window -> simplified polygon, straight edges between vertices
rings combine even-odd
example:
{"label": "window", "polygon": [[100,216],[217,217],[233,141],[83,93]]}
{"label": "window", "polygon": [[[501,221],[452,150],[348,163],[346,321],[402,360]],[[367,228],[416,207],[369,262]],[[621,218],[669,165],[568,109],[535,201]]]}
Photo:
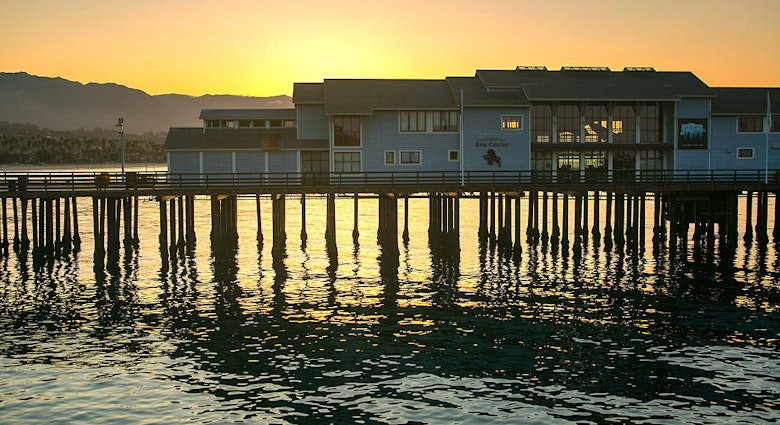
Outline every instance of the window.
{"label": "window", "polygon": [[533,105],[531,112],[531,141],[535,143],[550,143],[552,136],[552,113],[550,105]]}
{"label": "window", "polygon": [[640,159],[640,170],[663,170],[663,151],[639,151]]}
{"label": "window", "polygon": [[740,159],[753,159],[754,157],[754,149],[752,148],[738,148],[737,151],[737,158]]}
{"label": "window", "polygon": [[251,122],[251,126],[253,127],[257,127],[262,128],[266,127],[266,123],[265,120],[252,120]]}
{"label": "window", "polygon": [[458,132],[458,111],[433,111],[433,132]]}
{"label": "window", "polygon": [[660,143],[660,137],[661,132],[660,129],[661,121],[659,118],[659,107],[655,104],[648,104],[643,107],[640,114],[640,143]]}
{"label": "window", "polygon": [[384,154],[384,161],[385,165],[394,165],[395,163],[395,151],[385,151]]}
{"label": "window", "polygon": [[585,142],[598,143],[606,143],[608,140],[608,114],[605,106],[598,106],[592,105],[584,108],[584,120]]}
{"label": "window", "polygon": [[282,122],[282,126],[286,128],[294,128],[296,125],[296,121],[294,120],[285,120]]}
{"label": "window", "polygon": [[422,111],[399,111],[400,127],[400,132],[426,132],[426,112]]}
{"label": "window", "polygon": [[238,121],[238,125],[240,128],[244,128],[251,127],[251,120],[240,120]]}
{"label": "window", "polygon": [[234,121],[232,120],[208,120],[207,122],[206,120],[207,126],[207,127],[212,128],[233,128],[234,126]]}
{"label": "window", "polygon": [[334,165],[334,172],[339,173],[359,173],[361,168],[360,157],[360,152],[337,152],[339,151],[333,153]]}
{"label": "window", "polygon": [[742,116],[738,118],[738,127],[737,131],[740,133],[757,133],[764,132],[764,116]]}
{"label": "window", "polygon": [[457,150],[449,150],[448,153],[448,158],[450,162],[458,162],[459,160],[459,151]]}
{"label": "window", "polygon": [[771,126],[770,131],[771,132],[775,133],[780,132],[780,116],[772,116]]}
{"label": "window", "polygon": [[421,151],[400,151],[399,156],[400,154],[400,164],[421,164]]}
{"label": "window", "polygon": [[557,109],[557,120],[558,142],[561,143],[578,143],[580,134],[580,120],[579,107],[576,105],[560,105]]}
{"label": "window", "polygon": [[341,147],[360,146],[360,116],[336,116],[333,118],[334,130],[334,146]]}
{"label": "window", "polygon": [[612,123],[613,143],[618,144],[636,144],[636,116],[633,106],[624,105],[622,106],[616,106],[613,112]]}
{"label": "window", "polygon": [[507,130],[522,130],[522,116],[508,116],[504,115],[506,116],[502,116],[502,129]]}

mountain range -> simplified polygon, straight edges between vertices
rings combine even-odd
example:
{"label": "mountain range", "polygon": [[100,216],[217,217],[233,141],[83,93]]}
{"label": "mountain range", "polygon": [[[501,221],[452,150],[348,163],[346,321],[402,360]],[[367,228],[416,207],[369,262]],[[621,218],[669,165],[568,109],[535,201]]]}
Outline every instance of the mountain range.
{"label": "mountain range", "polygon": [[143,91],[112,83],[91,83],[85,84],[60,78],[34,76],[23,72],[13,73],[0,73],[0,122],[32,124],[53,130],[102,129],[113,129],[119,117],[124,117],[126,132],[136,134],[166,131],[171,127],[200,126],[199,114],[202,109],[241,108],[293,108],[290,96],[257,97],[229,95],[206,95],[197,97],[178,94],[150,95]]}

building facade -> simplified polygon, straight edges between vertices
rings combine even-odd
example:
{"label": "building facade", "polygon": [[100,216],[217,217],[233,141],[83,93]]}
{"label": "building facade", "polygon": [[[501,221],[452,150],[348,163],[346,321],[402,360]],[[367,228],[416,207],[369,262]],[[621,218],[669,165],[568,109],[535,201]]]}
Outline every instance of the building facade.
{"label": "building facade", "polygon": [[294,109],[270,110],[203,110],[203,128],[171,128],[165,144],[170,174],[267,173],[292,174],[314,179],[333,174],[420,172],[460,172],[531,171],[539,179],[638,179],[671,172],[750,171],[771,173],[780,168],[780,115],[771,117],[771,110],[780,112],[780,88],[711,88],[690,72],[662,72],[649,68],[626,68],[621,71],[598,68],[566,67],[556,71],[540,67],[519,67],[513,70],[478,70],[473,77],[448,77],[442,80],[328,79],[321,83],[294,83]]}

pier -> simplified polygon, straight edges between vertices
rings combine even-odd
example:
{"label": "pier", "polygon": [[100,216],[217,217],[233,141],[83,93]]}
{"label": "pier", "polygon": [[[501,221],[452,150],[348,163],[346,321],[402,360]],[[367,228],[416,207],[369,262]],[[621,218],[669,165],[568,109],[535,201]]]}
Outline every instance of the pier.
{"label": "pier", "polygon": [[[651,238],[654,249],[664,248],[671,258],[696,256],[697,261],[713,262],[717,251],[722,259],[736,249],[740,233],[738,216],[745,213],[744,242],[768,243],[769,237],[780,238],[780,211],[776,201],[780,183],[756,170],[661,172],[645,173],[636,171],[630,180],[619,170],[594,180],[587,175],[558,179],[555,173],[526,172],[411,172],[307,175],[305,179],[300,173],[230,174],[193,175],[158,173],[0,173],[0,199],[2,203],[1,255],[27,255],[30,250],[35,264],[81,249],[80,224],[88,212],[78,210],[78,198],[91,198],[95,267],[109,269],[118,265],[121,250],[139,246],[138,199],[155,199],[159,205],[159,247],[164,260],[193,248],[196,240],[195,215],[195,197],[210,198],[211,248],[216,257],[235,250],[239,244],[237,228],[238,197],[254,197],[257,208],[257,243],[264,244],[260,211],[262,202],[272,203],[272,252],[282,253],[288,237],[285,202],[293,198],[301,204],[301,242],[303,246],[311,235],[306,232],[306,196],[320,196],[326,199],[326,220],[321,225],[329,254],[336,258],[336,216],[353,214],[353,240],[358,242],[358,199],[369,197],[378,200],[377,242],[386,256],[398,253],[400,207],[404,209],[400,239],[409,242],[409,197],[428,198],[428,236],[431,249],[437,252],[458,251],[460,233],[460,199],[479,199],[478,238],[508,258],[519,259],[524,247],[540,246],[567,254],[580,255],[585,245],[630,251],[644,250],[646,238]],[[336,211],[336,197],[349,197],[355,200],[352,211]],[[739,211],[739,197],[745,198],[746,211]],[[770,213],[776,226],[769,230]],[[689,254],[689,241],[695,245]]]}

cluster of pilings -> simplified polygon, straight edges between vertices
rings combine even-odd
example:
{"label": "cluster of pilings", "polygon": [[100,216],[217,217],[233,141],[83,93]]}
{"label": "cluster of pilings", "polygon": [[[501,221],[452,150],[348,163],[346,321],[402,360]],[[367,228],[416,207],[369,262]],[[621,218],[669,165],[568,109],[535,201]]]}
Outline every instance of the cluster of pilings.
{"label": "cluster of pilings", "polygon": [[[159,237],[159,247],[163,260],[166,261],[170,258],[174,258],[181,253],[194,250],[196,239],[195,227],[194,196],[189,194],[184,196],[167,196],[158,198],[160,230]],[[220,237],[223,227],[220,223],[220,218],[222,213],[221,204],[222,199],[212,197],[212,247],[213,245],[215,228]],[[237,245],[237,235],[233,242]]]}
{"label": "cluster of pilings", "polygon": [[[8,198],[2,198],[2,240],[0,240],[0,254],[8,256],[11,250],[22,255],[26,255],[32,241],[32,253],[34,264],[39,264],[44,261],[50,261],[61,256],[80,249],[81,241],[79,234],[78,217],[78,211],[75,197],[19,198],[14,197],[9,204]],[[12,226],[13,232],[13,238],[8,234]],[[31,235],[27,230],[31,226]],[[11,212],[7,211],[10,205]]]}
{"label": "cluster of pilings", "polygon": [[[140,240],[138,233],[138,197],[134,196],[122,197],[104,197],[92,197],[92,203],[94,246],[94,266],[97,270],[105,267],[109,269],[118,268],[120,257],[120,244],[124,246],[126,250],[137,248]],[[124,230],[121,228],[124,223]]]}
{"label": "cluster of pilings", "polygon": [[[711,261],[719,241],[721,257],[735,251],[738,243],[738,216],[744,214],[745,224],[744,243],[769,241],[770,192],[746,192],[744,212],[739,209],[740,191],[726,191],[650,193],[529,191],[523,192],[479,192],[479,238],[508,257],[519,258],[524,244],[577,253],[586,245],[624,248],[630,250],[644,250],[648,220],[652,220],[653,248],[668,246],[670,256],[687,255],[691,225],[693,230],[694,255]],[[32,242],[33,259],[41,261],[79,249],[80,243],[77,197],[35,196],[2,197],[2,236],[0,254],[7,255],[12,251],[26,254]],[[122,241],[126,249],[138,246],[138,197],[131,193],[113,195],[103,193],[92,197],[96,268],[118,263]],[[195,246],[195,195],[158,197],[160,217],[160,248],[164,258]],[[429,245],[436,251],[459,249],[460,215],[460,193],[427,193],[429,205]],[[238,248],[237,198],[235,194],[211,195],[211,241],[214,254],[234,251]],[[409,194],[379,193],[377,240],[385,253],[398,253],[398,199],[404,199],[403,241],[409,241]],[[286,194],[271,194],[274,253],[283,252],[286,241]],[[336,193],[330,192],[326,196],[325,238],[329,256],[336,258]],[[301,208],[301,242],[306,245],[306,194],[300,196]],[[262,244],[260,195],[256,195],[258,243]],[[780,208],[775,204],[773,237],[780,238]],[[358,237],[358,194],[354,194],[354,243]]]}

